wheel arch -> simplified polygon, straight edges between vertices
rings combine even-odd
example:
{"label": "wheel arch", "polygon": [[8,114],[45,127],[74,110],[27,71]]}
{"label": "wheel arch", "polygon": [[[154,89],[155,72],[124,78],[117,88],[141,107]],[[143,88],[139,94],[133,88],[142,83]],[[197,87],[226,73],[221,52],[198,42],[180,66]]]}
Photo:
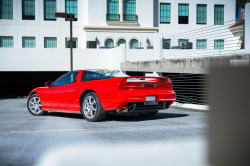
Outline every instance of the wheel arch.
{"label": "wheel arch", "polygon": [[39,94],[35,91],[33,91],[29,94],[28,99],[29,99],[31,95],[36,94],[39,96]]}
{"label": "wheel arch", "polygon": [[79,99],[80,110],[82,113],[82,101],[83,99],[86,95],[87,94],[90,92],[92,92],[97,93],[93,90],[91,89],[87,89],[83,91]]}

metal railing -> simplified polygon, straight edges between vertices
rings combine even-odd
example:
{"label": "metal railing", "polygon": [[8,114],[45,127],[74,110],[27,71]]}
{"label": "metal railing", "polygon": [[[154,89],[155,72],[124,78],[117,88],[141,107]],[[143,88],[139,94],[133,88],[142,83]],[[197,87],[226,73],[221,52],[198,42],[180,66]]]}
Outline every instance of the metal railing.
{"label": "metal railing", "polygon": [[123,14],[123,20],[126,21],[138,21],[138,16],[136,15],[127,14]]}
{"label": "metal railing", "polygon": [[106,14],[106,20],[109,21],[120,21],[120,14]]}

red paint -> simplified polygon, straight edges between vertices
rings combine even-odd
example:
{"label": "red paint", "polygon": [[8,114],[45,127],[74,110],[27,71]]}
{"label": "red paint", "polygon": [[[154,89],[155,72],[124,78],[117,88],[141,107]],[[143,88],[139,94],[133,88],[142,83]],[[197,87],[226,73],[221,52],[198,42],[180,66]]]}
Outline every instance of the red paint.
{"label": "red paint", "polygon": [[[81,70],[76,78],[75,83],[60,86],[44,87],[40,87],[35,89],[30,93],[35,92],[39,95],[41,102],[43,110],[50,111],[55,111],[73,113],[80,113],[80,97],[83,92],[88,89],[94,91],[98,96],[103,107],[106,111],[118,109],[121,109],[125,106],[130,102],[145,102],[146,96],[156,96],[156,101],[171,101],[171,105],[176,99],[176,95],[173,90],[172,83],[170,79],[166,77],[117,77],[108,79],[100,80],[94,80],[81,82],[83,70]],[[133,82],[126,82],[127,80],[133,78],[145,78],[152,79],[153,83],[145,81]]]}

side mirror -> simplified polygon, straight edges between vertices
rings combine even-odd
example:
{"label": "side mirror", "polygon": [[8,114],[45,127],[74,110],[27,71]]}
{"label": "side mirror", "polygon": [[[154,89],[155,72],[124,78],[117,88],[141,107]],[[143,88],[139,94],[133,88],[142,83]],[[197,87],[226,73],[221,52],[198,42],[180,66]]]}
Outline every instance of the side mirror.
{"label": "side mirror", "polygon": [[45,83],[45,86],[49,88],[53,87],[52,86],[52,82],[50,81],[49,81]]}

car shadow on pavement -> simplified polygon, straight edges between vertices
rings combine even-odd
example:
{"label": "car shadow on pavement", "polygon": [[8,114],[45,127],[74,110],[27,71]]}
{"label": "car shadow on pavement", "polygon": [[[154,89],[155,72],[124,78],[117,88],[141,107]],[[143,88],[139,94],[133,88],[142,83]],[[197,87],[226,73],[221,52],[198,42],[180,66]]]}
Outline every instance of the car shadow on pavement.
{"label": "car shadow on pavement", "polygon": [[137,114],[122,114],[124,115],[120,114],[121,115],[115,114],[113,115],[109,115],[106,117],[106,121],[143,121],[154,120],[161,119],[178,118],[185,117],[189,115],[190,114],[185,114],[169,113],[158,113],[158,114],[151,118],[147,118],[141,117]]}
{"label": "car shadow on pavement", "polygon": [[[137,114],[111,114],[107,115],[106,119],[103,121],[139,121],[154,120],[161,119],[178,118],[185,117],[189,115],[190,114],[186,114],[168,113],[158,113],[158,114],[151,118],[145,118],[141,117]],[[80,119],[84,119],[83,115],[79,114],[71,114],[65,113],[53,112],[50,112],[44,116],[60,117],[65,118]]]}
{"label": "car shadow on pavement", "polygon": [[50,112],[45,115],[43,116],[50,116],[54,117],[52,116],[57,117],[67,118],[78,119],[84,119],[83,115],[82,114],[78,114],[66,113],[54,112]]}

